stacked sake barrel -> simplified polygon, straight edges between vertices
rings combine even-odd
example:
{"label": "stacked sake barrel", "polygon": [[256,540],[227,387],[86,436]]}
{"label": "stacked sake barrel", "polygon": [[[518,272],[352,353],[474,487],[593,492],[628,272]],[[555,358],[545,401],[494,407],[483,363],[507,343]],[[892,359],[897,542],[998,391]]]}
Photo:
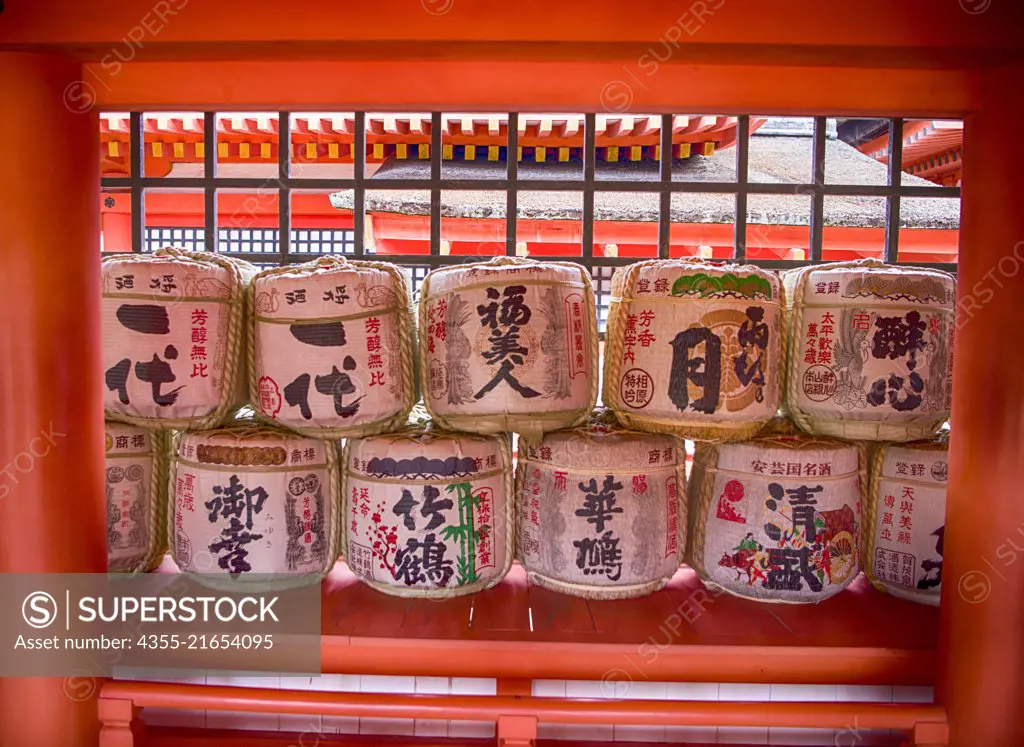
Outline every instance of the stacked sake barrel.
{"label": "stacked sake barrel", "polygon": [[159,564],[166,550],[167,447],[165,433],[107,420],[105,438],[108,571],[136,573],[150,571]]}
{"label": "stacked sake barrel", "polygon": [[[213,255],[163,250],[152,256],[108,259],[104,267],[105,368],[108,418],[143,430],[114,435],[110,462],[153,454],[145,479],[162,474],[155,430],[177,428],[164,511],[129,497],[128,469],[109,470],[111,566],[133,570],[150,568],[160,549],[138,538],[165,535],[182,570],[231,581],[268,574],[299,584],[323,577],[341,553],[359,579],[388,595],[433,598],[478,592],[498,583],[518,556],[534,584],[593,599],[638,597],[664,586],[685,554],[708,584],[761,601],[816,602],[835,594],[857,577],[862,553],[872,582],[912,599],[935,594],[941,567],[941,526],[886,535],[887,521],[930,525],[941,519],[940,501],[919,467],[944,475],[937,458],[911,457],[907,450],[938,454],[932,445],[882,446],[869,502],[864,448],[845,439],[903,441],[930,436],[948,416],[954,284],[949,274],[864,262],[814,266],[778,276],[756,267],[660,259],[618,269],[613,277],[602,397],[608,411],[596,414],[598,333],[590,274],[576,264],[510,258],[435,269],[423,282],[415,330],[406,278],[391,264],[333,258],[264,271]],[[686,491],[684,437],[701,441]],[[899,509],[905,488],[924,498],[898,516],[885,503],[891,496]],[[805,436],[775,420],[781,404]],[[408,422],[421,390],[428,417]],[[511,431],[520,436],[514,481]],[[252,418],[231,419],[248,400]],[[937,558],[923,545],[937,537]]]}
{"label": "stacked sake barrel", "polygon": [[352,262],[339,258],[323,258],[307,264],[267,270],[257,275],[250,287],[250,340],[249,393],[255,412],[265,420],[313,437],[352,437],[391,431],[402,426],[418,396],[414,371],[414,331],[405,279],[394,265],[375,262]]}
{"label": "stacked sake barrel", "polygon": [[501,257],[493,261],[433,270],[423,282],[419,312],[422,392],[431,418],[445,428],[488,434],[511,431],[537,433],[582,423],[594,406],[598,390],[596,313],[590,276],[585,269],[572,263],[546,262]]}
{"label": "stacked sake barrel", "polygon": [[880,446],[872,462],[870,492],[865,511],[865,534],[864,551],[866,575],[877,588],[904,599],[935,606],[939,604],[942,574],[947,479],[948,475],[947,439],[939,438],[933,440]]}
{"label": "stacked sake barrel", "polygon": [[519,532],[519,558],[534,583],[557,591],[593,599],[621,599],[641,596],[660,589],[678,569],[686,539],[685,450],[683,442],[673,436],[636,433],[608,423],[610,418],[597,418],[582,426],[545,434],[537,439],[520,437],[517,479],[517,513]]}
{"label": "stacked sake barrel", "polygon": [[618,269],[613,276],[604,371],[603,401],[623,425],[649,432],[668,433],[696,439],[741,440],[752,436],[778,411],[782,387],[783,311],[782,285],[776,275],[752,266],[714,265],[682,260],[653,260]]}
{"label": "stacked sake barrel", "polygon": [[864,446],[820,437],[770,435],[740,443],[698,444],[688,489],[691,503],[689,563],[707,584],[738,596],[759,601],[798,603],[819,602],[841,591],[858,576],[861,523],[860,513],[867,487]]}
{"label": "stacked sake barrel", "polygon": [[332,568],[338,555],[340,488],[338,480],[336,444],[332,441],[307,438],[276,428],[249,425],[176,434],[172,454],[173,512],[170,534],[173,559],[183,571],[198,574],[202,583],[226,585],[250,574],[280,586],[316,582]]}
{"label": "stacked sake barrel", "polygon": [[934,270],[891,266],[872,260],[807,267],[784,274],[784,281],[789,305],[786,410],[805,432],[858,440],[905,441],[933,436],[950,415],[955,280],[950,274]]}
{"label": "stacked sake barrel", "polygon": [[105,257],[102,263],[102,292],[104,403],[107,420],[107,472],[108,566],[113,571],[143,572],[157,565],[166,549],[168,429],[215,427],[245,402],[245,288],[256,270],[251,264],[211,254],[162,249],[152,254]]}
{"label": "stacked sake barrel", "polygon": [[351,570],[364,582],[385,593],[400,597],[442,598],[472,593],[495,585],[508,573],[513,557],[513,472],[510,440],[507,435],[481,435],[449,432],[418,422],[396,433],[347,440],[342,457],[342,483],[344,523],[344,556]]}
{"label": "stacked sake barrel", "polygon": [[104,402],[107,418],[147,428],[214,428],[246,401],[245,380],[245,289],[256,269],[247,263],[208,253],[189,253],[163,248],[152,254],[106,257],[102,265],[103,362],[105,386]]}

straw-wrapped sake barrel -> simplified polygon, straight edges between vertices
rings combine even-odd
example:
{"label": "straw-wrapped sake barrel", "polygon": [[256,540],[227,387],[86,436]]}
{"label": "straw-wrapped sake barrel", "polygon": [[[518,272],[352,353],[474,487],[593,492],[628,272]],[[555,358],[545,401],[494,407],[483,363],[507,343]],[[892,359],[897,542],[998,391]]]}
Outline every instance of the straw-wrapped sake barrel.
{"label": "straw-wrapped sake barrel", "polygon": [[517,483],[518,554],[533,583],[565,593],[595,599],[618,599],[644,596],[662,587],[679,568],[686,540],[685,451],[683,442],[673,436],[639,433],[593,421],[584,426],[547,434],[536,440],[520,438]]}
{"label": "straw-wrapped sake barrel", "polygon": [[604,368],[603,402],[625,427],[702,439],[741,440],[752,436],[776,413],[780,405],[783,351],[782,284],[776,274],[751,266],[716,266],[684,260],[653,260],[618,269],[613,276]]}
{"label": "straw-wrapped sake barrel", "polygon": [[806,267],[783,275],[789,307],[785,409],[801,428],[807,432],[859,440],[905,441],[933,436],[950,413],[955,284],[953,275],[935,270],[892,266],[871,260]]}
{"label": "straw-wrapped sake barrel", "polygon": [[596,312],[590,275],[577,264],[502,258],[491,261],[438,269],[430,272],[423,283],[419,310],[422,392],[432,419],[446,428],[482,433],[525,430],[536,433],[581,423],[595,404],[598,384]]}
{"label": "straw-wrapped sake barrel", "polygon": [[134,573],[145,572],[158,566],[167,550],[166,513],[168,447],[166,434],[108,420],[105,428],[108,571]]}
{"label": "straw-wrapped sake barrel", "polygon": [[352,571],[364,582],[387,594],[405,597],[443,598],[475,592],[497,584],[509,570],[513,556],[513,465],[508,435],[489,436],[449,432],[418,423],[396,433],[346,441],[342,459],[345,558]]}
{"label": "straw-wrapped sake barrel", "polygon": [[943,439],[902,444],[887,444],[879,447],[872,462],[870,491],[865,511],[865,568],[867,576],[876,587],[901,598],[932,605],[939,604],[942,573],[947,479],[948,473],[947,442]]}
{"label": "straw-wrapped sake barrel", "polygon": [[736,595],[760,601],[797,603],[818,602],[839,592],[855,579],[859,570],[860,512],[867,480],[862,446],[833,440],[798,436],[767,436],[740,443],[698,444],[689,483],[691,534],[689,561],[705,582]]}
{"label": "straw-wrapped sake barrel", "polygon": [[173,557],[183,571],[203,574],[205,581],[243,581],[247,575],[274,575],[285,583],[315,582],[332,568],[339,553],[338,536],[340,501],[336,445],[331,441],[315,440],[266,427],[240,426],[224,429],[176,434],[171,465],[174,506],[170,534]]}
{"label": "straw-wrapped sake barrel", "polygon": [[102,266],[104,401],[107,418],[151,428],[208,428],[220,424],[229,410],[245,403],[245,288],[256,268],[248,263],[209,253],[190,253],[163,248],[152,254],[105,257]]}
{"label": "straw-wrapped sake barrel", "polygon": [[318,437],[354,437],[389,431],[404,424],[417,395],[414,367],[414,328],[405,279],[394,265],[375,262],[356,262],[338,258],[322,258],[310,263],[266,270],[255,277],[249,289],[250,327],[250,349],[249,395],[257,414],[303,434]]}

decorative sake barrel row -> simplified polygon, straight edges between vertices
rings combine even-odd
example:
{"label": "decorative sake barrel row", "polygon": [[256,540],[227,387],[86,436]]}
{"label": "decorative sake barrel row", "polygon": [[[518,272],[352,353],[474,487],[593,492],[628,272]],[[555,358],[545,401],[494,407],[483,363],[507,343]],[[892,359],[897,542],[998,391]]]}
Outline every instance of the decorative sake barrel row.
{"label": "decorative sake barrel row", "polygon": [[618,269],[613,276],[604,368],[603,400],[624,426],[651,432],[669,433],[699,439],[741,440],[750,437],[779,410],[783,355],[782,286],[776,274],[751,266],[714,266],[682,260],[653,260]]}
{"label": "decorative sake barrel row", "polygon": [[547,434],[536,440],[520,437],[517,479],[518,553],[532,583],[561,592],[594,599],[619,599],[643,596],[662,588],[679,568],[685,543],[685,452],[683,442],[675,437],[632,432],[593,421],[584,426]]}
{"label": "decorative sake barrel row", "polygon": [[865,570],[872,584],[901,598],[938,606],[942,578],[943,546],[948,468],[946,440],[903,444],[888,444],[880,447],[873,460],[870,491],[865,513]]}
{"label": "decorative sake barrel row", "polygon": [[489,262],[438,269],[428,274],[422,286],[419,310],[422,390],[428,411],[438,424],[451,429],[490,434],[505,431],[542,432],[581,423],[595,404],[598,386],[596,313],[590,275],[578,264],[501,258]]}
{"label": "decorative sake barrel row", "polygon": [[105,257],[102,266],[103,365],[105,374],[105,409],[108,418],[150,428],[209,428],[221,423],[230,409],[245,403],[245,288],[256,269],[251,264],[210,253],[188,253],[173,249],[162,249],[152,254]]}
{"label": "decorative sake barrel row", "polygon": [[412,425],[402,432],[346,441],[342,463],[345,532],[344,555],[349,566],[360,579],[376,589],[395,596],[441,598],[476,592],[491,587],[502,579],[511,567],[513,536],[513,472],[510,442],[506,435],[486,436],[443,431],[428,425]]}
{"label": "decorative sake barrel row", "polygon": [[159,565],[167,549],[166,514],[168,447],[166,433],[107,420],[105,435],[108,571],[137,573],[149,571]]}
{"label": "decorative sake barrel row", "polygon": [[245,577],[273,575],[284,584],[316,582],[332,568],[339,553],[338,538],[340,499],[335,442],[303,437],[267,427],[241,426],[216,430],[192,432],[176,435],[172,460],[173,520],[170,531],[174,559],[183,571],[201,574],[203,582],[216,584],[220,575],[225,585],[245,582]]}
{"label": "decorative sake barrel row", "polygon": [[873,260],[807,267],[784,274],[789,310],[786,409],[803,431],[852,439],[904,441],[923,438],[935,434],[950,412],[955,283],[953,276],[936,270],[888,266]]}
{"label": "decorative sake barrel row", "polygon": [[316,437],[354,437],[389,431],[405,424],[410,409],[418,397],[413,365],[414,328],[406,283],[400,271],[392,264],[373,262],[352,262],[338,258],[322,258],[310,263],[266,270],[255,277],[249,289],[250,319],[249,396],[258,415],[303,434]]}
{"label": "decorative sake barrel row", "polygon": [[800,436],[771,436],[740,443],[698,444],[689,485],[691,528],[689,562],[706,582],[735,595],[760,601],[797,603],[818,602],[841,591],[858,576],[859,567],[860,509],[867,485],[862,447],[844,442]]}

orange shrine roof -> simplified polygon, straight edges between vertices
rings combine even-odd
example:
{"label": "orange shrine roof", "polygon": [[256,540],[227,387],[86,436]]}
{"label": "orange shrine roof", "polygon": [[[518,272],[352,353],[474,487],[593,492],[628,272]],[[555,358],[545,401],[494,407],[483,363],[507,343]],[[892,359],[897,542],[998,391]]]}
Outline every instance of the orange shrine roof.
{"label": "orange shrine roof", "polygon": [[[959,186],[962,170],[963,122],[953,120],[916,120],[905,123],[903,132],[902,155],[902,170],[906,173],[945,186]],[[889,162],[889,138],[887,132],[857,146],[859,150],[884,163]]]}
{"label": "orange shrine roof", "polygon": [[[142,119],[147,175],[167,176],[175,163],[202,163],[203,155],[204,119],[200,113],[148,114]],[[294,163],[352,163],[355,122],[353,114],[312,112],[291,114],[291,146]],[[218,160],[230,163],[276,163],[280,138],[278,115],[267,113],[222,113],[217,116]],[[432,116],[426,113],[397,114],[367,113],[366,118],[367,163],[380,163],[389,158],[428,159]],[[595,136],[599,156],[605,160],[658,158],[661,116],[597,114]],[[466,160],[482,159],[499,160],[499,150],[507,145],[508,116],[500,114],[456,114],[442,114],[444,158],[452,158],[455,147]],[[553,162],[564,161],[584,145],[583,114],[520,114],[518,122],[519,157],[524,149],[542,148]],[[673,120],[673,157],[686,158],[692,153],[706,155],[735,144],[738,124],[737,117],[674,115]],[[105,113],[100,116],[102,171],[107,176],[128,172],[130,118],[124,113]],[[766,120],[751,119],[752,132]]]}

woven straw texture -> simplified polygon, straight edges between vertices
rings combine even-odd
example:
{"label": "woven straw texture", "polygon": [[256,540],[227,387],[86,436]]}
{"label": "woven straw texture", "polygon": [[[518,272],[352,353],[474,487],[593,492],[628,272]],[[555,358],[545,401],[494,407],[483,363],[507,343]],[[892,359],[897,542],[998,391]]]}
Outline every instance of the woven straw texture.
{"label": "woven straw texture", "polygon": [[786,361],[787,371],[784,404],[787,412],[804,432],[857,440],[906,441],[933,436],[950,414],[955,279],[950,274],[935,270],[887,265],[874,259],[810,266],[783,274],[789,308]]}
{"label": "woven straw texture", "polygon": [[598,334],[594,296],[589,272],[577,264],[502,257],[490,261],[434,270],[424,280],[419,308],[419,336],[422,359],[421,387],[428,411],[437,424],[448,429],[488,434],[512,431],[534,435],[582,423],[596,402],[599,379],[597,368]]}
{"label": "woven straw texture", "polygon": [[221,425],[231,410],[246,402],[245,369],[245,289],[257,269],[246,262],[206,252],[191,253],[165,247],[151,254],[104,257],[102,265],[103,364],[106,378],[105,406],[106,418],[148,428],[205,429]]}
{"label": "woven straw texture", "polygon": [[420,422],[397,433],[347,441],[343,450],[341,474],[345,523],[343,534],[343,557],[357,577],[375,589],[397,597],[442,599],[469,594],[494,586],[507,574],[513,559],[513,471],[510,439],[506,434],[490,436],[450,432]]}
{"label": "woven straw texture", "polygon": [[400,271],[391,263],[354,261],[326,256],[309,263],[265,270],[256,276],[248,289],[248,373],[249,398],[260,421],[280,424],[301,434],[321,438],[359,437],[392,431],[402,426],[418,396],[414,358],[415,330],[406,282]]}
{"label": "woven straw texture", "polygon": [[700,440],[742,440],[752,437],[779,410],[782,388],[784,337],[782,284],[776,274],[748,265],[715,266],[688,260],[651,260],[619,268],[613,275],[604,364],[603,402],[625,427],[656,433],[667,433]]}
{"label": "woven straw texture", "polygon": [[612,424],[611,414],[599,415],[585,425],[545,435],[539,439],[520,438],[516,481],[517,553],[533,584],[588,599],[624,599],[645,596],[663,587],[679,568],[686,540],[685,447],[678,437],[632,432]]}
{"label": "woven straw texture", "polygon": [[148,572],[159,566],[166,552],[167,490],[169,437],[166,432],[149,430],[109,420],[106,424],[106,478],[108,571],[133,574]]}
{"label": "woven straw texture", "polygon": [[872,459],[869,494],[864,513],[863,555],[865,573],[875,587],[903,599],[936,606],[940,599],[946,496],[948,439],[943,435],[933,440],[898,444],[881,444]]}
{"label": "woven straw texture", "polygon": [[[222,429],[174,434],[171,455],[169,497],[173,505],[167,536],[174,560],[184,572],[194,573],[204,585],[235,589],[251,574],[260,584],[280,588],[319,582],[333,567],[339,555],[340,505],[340,483],[335,442],[298,436],[276,428],[247,424]],[[242,526],[232,525],[233,514],[225,506],[229,496],[232,503],[243,507]],[[252,541],[238,543],[238,538],[253,534]],[[250,514],[253,527],[247,528]]]}
{"label": "woven straw texture", "polygon": [[818,602],[837,593],[854,580],[859,572],[860,509],[867,491],[866,452],[861,445],[820,438],[772,435],[741,443],[719,444],[698,444],[689,481],[690,517],[688,561],[705,582],[736,596],[766,602],[797,603]]}

